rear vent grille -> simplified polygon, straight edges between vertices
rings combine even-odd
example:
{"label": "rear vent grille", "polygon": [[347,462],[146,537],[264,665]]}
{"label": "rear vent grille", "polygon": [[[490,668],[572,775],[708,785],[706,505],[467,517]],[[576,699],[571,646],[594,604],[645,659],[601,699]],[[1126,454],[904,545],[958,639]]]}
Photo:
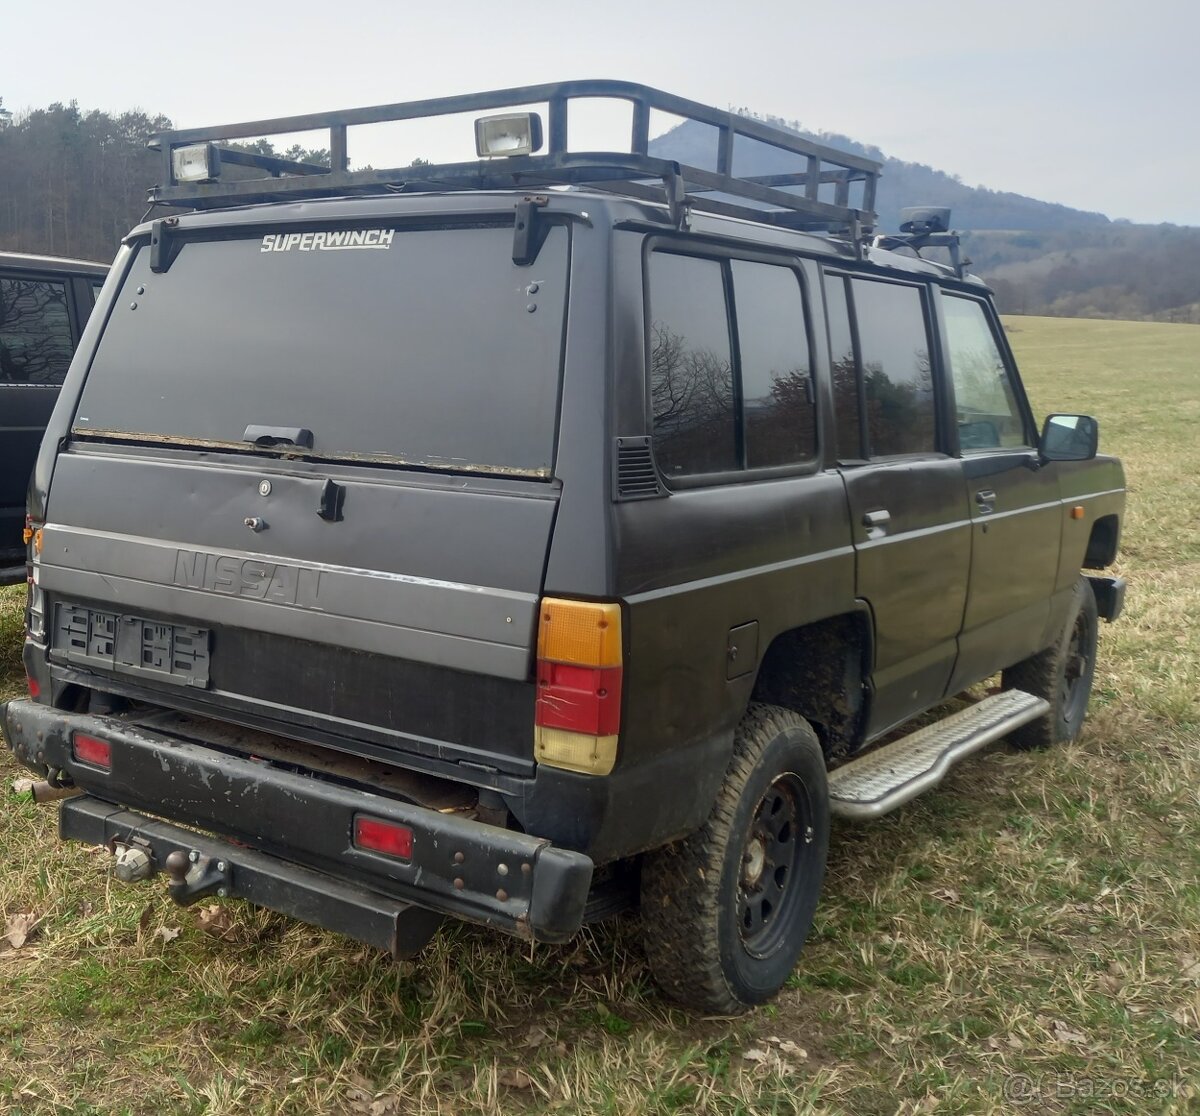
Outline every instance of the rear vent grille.
{"label": "rear vent grille", "polygon": [[630,500],[665,496],[665,491],[660,481],[655,467],[650,437],[646,436],[624,437],[616,439],[615,456],[615,491],[617,500]]}

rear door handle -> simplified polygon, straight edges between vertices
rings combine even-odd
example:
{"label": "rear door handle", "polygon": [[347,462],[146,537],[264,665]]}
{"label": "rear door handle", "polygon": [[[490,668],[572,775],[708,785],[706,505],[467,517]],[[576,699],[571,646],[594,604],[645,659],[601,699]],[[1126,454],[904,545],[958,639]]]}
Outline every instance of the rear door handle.
{"label": "rear door handle", "polygon": [[980,514],[989,514],[994,511],[996,500],[996,494],[994,490],[978,490],[975,495],[975,501],[978,506]]}
{"label": "rear door handle", "polygon": [[890,512],[884,508],[874,511],[868,512],[863,515],[862,522],[867,529],[867,539],[875,539],[886,536],[888,532],[887,528],[890,522]]}

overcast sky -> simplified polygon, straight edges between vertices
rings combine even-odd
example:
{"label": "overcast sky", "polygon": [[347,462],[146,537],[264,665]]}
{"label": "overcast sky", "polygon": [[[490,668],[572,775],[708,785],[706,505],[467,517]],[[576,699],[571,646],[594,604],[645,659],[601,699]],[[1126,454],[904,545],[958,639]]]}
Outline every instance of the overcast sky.
{"label": "overcast sky", "polygon": [[[378,0],[296,0],[283,4],[207,2],[181,6],[66,0],[46,5],[0,0],[0,99],[15,112],[63,101],[114,112],[134,107],[166,114],[179,128],[585,77],[637,80],[721,107],[742,106],[877,145],[889,154],[957,174],[968,184],[1004,189],[1132,220],[1200,225],[1200,5],[1193,0],[895,0],[652,3],[623,0],[521,4],[452,0],[383,3]],[[445,130],[395,136],[350,136],[351,161],[394,166],[417,155],[436,160],[461,154]]]}

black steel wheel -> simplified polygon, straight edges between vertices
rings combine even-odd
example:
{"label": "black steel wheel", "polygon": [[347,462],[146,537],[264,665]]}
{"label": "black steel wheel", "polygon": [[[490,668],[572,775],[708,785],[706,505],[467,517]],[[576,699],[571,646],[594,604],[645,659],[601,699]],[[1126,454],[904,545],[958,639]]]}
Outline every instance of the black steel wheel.
{"label": "black steel wheel", "polygon": [[773,998],[791,973],[810,927],[823,879],[828,843],[829,817],[823,753],[812,729],[796,713],[774,706],[752,704],[737,731],[730,766],[707,823],[693,835],[643,858],[641,903],[644,945],[654,978],[668,996],[688,1006],[712,1013],[735,1014]]}
{"label": "black steel wheel", "polygon": [[1015,731],[1009,736],[1014,745],[1023,748],[1041,748],[1075,740],[1079,735],[1085,719],[1094,677],[1097,653],[1099,620],[1094,594],[1086,578],[1081,577],[1074,587],[1071,605],[1058,640],[1044,651],[1006,670],[1002,680],[1005,689],[1020,689],[1046,699],[1052,707],[1047,714]]}

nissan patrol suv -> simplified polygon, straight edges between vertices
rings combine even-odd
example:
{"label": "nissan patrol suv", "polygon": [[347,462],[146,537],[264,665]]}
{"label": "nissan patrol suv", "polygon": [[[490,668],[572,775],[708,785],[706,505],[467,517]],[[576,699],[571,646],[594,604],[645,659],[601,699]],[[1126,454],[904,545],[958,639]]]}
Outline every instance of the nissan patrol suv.
{"label": "nissan patrol suv", "polygon": [[[1100,618],[1118,617],[1125,584],[1100,573],[1116,555],[1125,490],[1119,461],[1098,455],[1095,419],[1052,414],[1039,431],[986,286],[963,271],[944,210],[919,210],[891,237],[873,232],[877,165],[755,121],[624,82],[579,82],[164,134],[157,205],[175,208],[129,233],[71,367],[38,460],[28,517],[28,698],[7,705],[8,744],[61,803],[61,835],[110,847],[121,880],[162,876],[177,902],[235,895],[409,956],[448,914],[544,943],[568,940],[585,920],[637,906],[649,964],[665,994],[701,1010],[736,1013],[775,995],[796,963],[821,888],[832,816],[872,819],[936,784],[950,764],[1000,736],[1030,747],[1076,738],[1089,702]],[[475,113],[476,159],[391,170],[348,170],[347,131],[362,124]],[[631,141],[622,152],[574,151],[567,139],[570,107],[595,96],[627,104]],[[699,122],[713,138],[711,164],[688,166],[647,155],[652,110]],[[230,140],[327,127],[332,166],[290,162],[226,146]],[[737,157],[755,142],[788,154],[796,170],[766,178],[735,175]],[[939,720],[928,711],[998,674]],[[950,264],[920,258],[940,245]]]}
{"label": "nissan patrol suv", "polygon": [[104,264],[60,258],[0,252],[0,585],[13,584],[26,578],[23,534],[26,492],[42,435],[80,335],[108,269]]}

